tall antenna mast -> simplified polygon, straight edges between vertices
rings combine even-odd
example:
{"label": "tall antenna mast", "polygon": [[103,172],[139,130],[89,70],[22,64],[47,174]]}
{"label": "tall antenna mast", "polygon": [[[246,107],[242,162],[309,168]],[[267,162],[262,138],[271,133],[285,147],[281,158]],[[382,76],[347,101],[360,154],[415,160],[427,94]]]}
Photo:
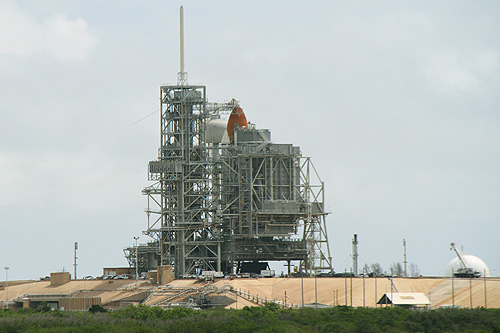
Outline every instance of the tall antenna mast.
{"label": "tall antenna mast", "polygon": [[74,269],[74,278],[76,281],[77,277],[77,265],[78,267],[77,260],[78,256],[77,258],[78,243],[76,241],[74,244],[74,265],[73,263]]}
{"label": "tall antenna mast", "polygon": [[404,259],[403,264],[404,262],[404,277],[407,277],[407,267],[406,250],[406,242],[404,238],[403,240],[404,254],[403,252]]}
{"label": "tall antenna mast", "polygon": [[352,248],[353,268],[353,272],[354,276],[357,276],[358,274],[358,255],[359,257],[358,250],[358,245],[357,234],[354,234],[354,237],[352,243]]}
{"label": "tall antenna mast", "polygon": [[181,6],[180,9],[180,71],[178,74],[178,85],[183,85],[188,83],[187,76],[187,72],[185,72],[184,57],[184,23],[183,6]]}

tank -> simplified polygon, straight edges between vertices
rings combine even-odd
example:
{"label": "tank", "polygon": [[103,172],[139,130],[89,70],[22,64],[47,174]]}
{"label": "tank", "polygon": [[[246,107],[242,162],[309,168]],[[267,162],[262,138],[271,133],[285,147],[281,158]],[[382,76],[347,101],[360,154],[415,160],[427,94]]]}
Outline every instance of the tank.
{"label": "tank", "polygon": [[227,122],[222,119],[212,119],[207,122],[206,127],[206,142],[214,144],[225,143],[229,143],[228,135],[227,130]]}
{"label": "tank", "polygon": [[234,141],[234,130],[235,126],[239,126],[237,127],[242,128],[248,129],[248,123],[245,115],[241,107],[237,106],[233,108],[233,109],[228,120],[227,127],[227,131],[230,142],[233,143]]}

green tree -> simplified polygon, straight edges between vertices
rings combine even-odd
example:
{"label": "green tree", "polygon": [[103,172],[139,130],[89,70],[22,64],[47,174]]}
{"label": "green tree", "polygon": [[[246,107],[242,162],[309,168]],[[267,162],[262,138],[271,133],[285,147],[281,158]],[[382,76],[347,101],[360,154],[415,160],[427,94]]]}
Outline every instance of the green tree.
{"label": "green tree", "polygon": [[382,266],[378,263],[374,263],[369,267],[371,267],[371,271],[376,275],[382,275],[383,271],[383,270]]}
{"label": "green tree", "polygon": [[92,313],[107,312],[108,310],[104,308],[100,305],[99,304],[95,304],[91,306],[90,306],[88,310],[88,311]]}
{"label": "green tree", "polygon": [[410,263],[410,276],[414,277],[418,277],[420,274],[420,270],[418,266],[416,264],[412,263],[411,265]]}
{"label": "green tree", "polygon": [[52,309],[49,304],[45,301],[43,301],[37,306],[36,311],[39,312],[48,312],[52,310]]}
{"label": "green tree", "polygon": [[402,266],[398,261],[391,266],[391,275],[399,277],[402,277],[404,273]]}

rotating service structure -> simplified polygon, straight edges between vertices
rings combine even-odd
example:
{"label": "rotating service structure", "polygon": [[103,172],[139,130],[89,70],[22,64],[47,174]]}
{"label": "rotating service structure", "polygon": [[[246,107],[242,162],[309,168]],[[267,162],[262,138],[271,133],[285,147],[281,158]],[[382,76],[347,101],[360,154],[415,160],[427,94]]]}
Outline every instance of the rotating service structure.
{"label": "rotating service structure", "polygon": [[[228,273],[261,271],[269,261],[284,261],[290,266],[292,261],[297,261],[299,271],[311,274],[332,269],[326,226],[326,213],[324,207],[324,186],[315,170],[310,158],[301,156],[300,148],[291,144],[277,144],[271,142],[271,132],[266,129],[256,129],[253,124],[248,124],[242,109],[234,99],[227,103],[207,103],[206,86],[178,85],[160,87],[160,147],[158,151],[158,159],[149,163],[149,180],[154,183],[142,191],[149,201],[147,206],[148,226],[143,233],[153,239],[148,244],[124,249],[129,264],[134,267],[137,254],[139,268],[143,271],[154,268],[158,265],[173,265],[175,278],[199,274],[203,271],[222,271]],[[225,133],[213,136],[214,123]],[[231,113],[227,122],[220,118],[223,113]],[[221,126],[227,123],[234,127]]]}

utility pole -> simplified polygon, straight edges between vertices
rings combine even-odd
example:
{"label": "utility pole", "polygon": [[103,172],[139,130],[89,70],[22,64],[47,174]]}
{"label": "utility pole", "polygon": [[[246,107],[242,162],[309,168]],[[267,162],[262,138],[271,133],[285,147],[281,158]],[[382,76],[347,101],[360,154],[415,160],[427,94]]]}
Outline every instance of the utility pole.
{"label": "utility pole", "polygon": [[454,288],[454,269],[452,269],[452,278],[451,276],[452,280],[452,307],[455,308],[455,303]]}
{"label": "utility pole", "polygon": [[77,256],[78,244],[76,241],[74,244],[74,265],[73,263],[74,269],[74,278],[76,281],[77,277]]}
{"label": "utility pole", "polygon": [[391,307],[395,306],[394,305],[393,290],[394,292],[394,285],[392,281],[393,275],[394,277],[393,270],[391,267],[391,276],[390,280],[391,284]]}
{"label": "utility pole", "polygon": [[83,292],[83,309],[84,311],[88,310],[86,308],[86,296],[85,289],[86,285],[85,287],[86,280],[84,278],[83,283],[84,283]]}
{"label": "utility pole", "polygon": [[469,285],[470,301],[470,307],[472,310],[473,306],[472,293],[472,278],[469,278]]}
{"label": "utility pole", "polygon": [[315,308],[317,308],[318,304],[317,287],[317,275],[315,275]]}
{"label": "utility pole", "polygon": [[8,272],[9,268],[10,267],[6,266],[4,268],[6,272],[6,284],[5,288],[6,292],[6,300],[5,309],[9,308],[8,307]]}
{"label": "utility pole", "polygon": [[353,304],[353,274],[351,269],[350,280],[350,305],[352,308]]}
{"label": "utility pole", "polygon": [[363,307],[366,307],[365,300],[365,274],[363,274]]}
{"label": "utility pole", "polygon": [[487,308],[487,295],[486,278],[486,271],[484,268],[483,272],[484,282],[484,294],[485,304],[485,308]]}
{"label": "utility pole", "polygon": [[136,284],[138,281],[138,246],[137,242],[139,238],[140,237],[133,237],[135,241],[135,272]]}
{"label": "utility pole", "polygon": [[346,269],[344,274],[345,282],[345,306],[349,305],[348,304],[347,288],[347,276]]}
{"label": "utility pole", "polygon": [[302,275],[301,280],[301,286],[302,302],[302,308],[304,308],[304,279]]}

